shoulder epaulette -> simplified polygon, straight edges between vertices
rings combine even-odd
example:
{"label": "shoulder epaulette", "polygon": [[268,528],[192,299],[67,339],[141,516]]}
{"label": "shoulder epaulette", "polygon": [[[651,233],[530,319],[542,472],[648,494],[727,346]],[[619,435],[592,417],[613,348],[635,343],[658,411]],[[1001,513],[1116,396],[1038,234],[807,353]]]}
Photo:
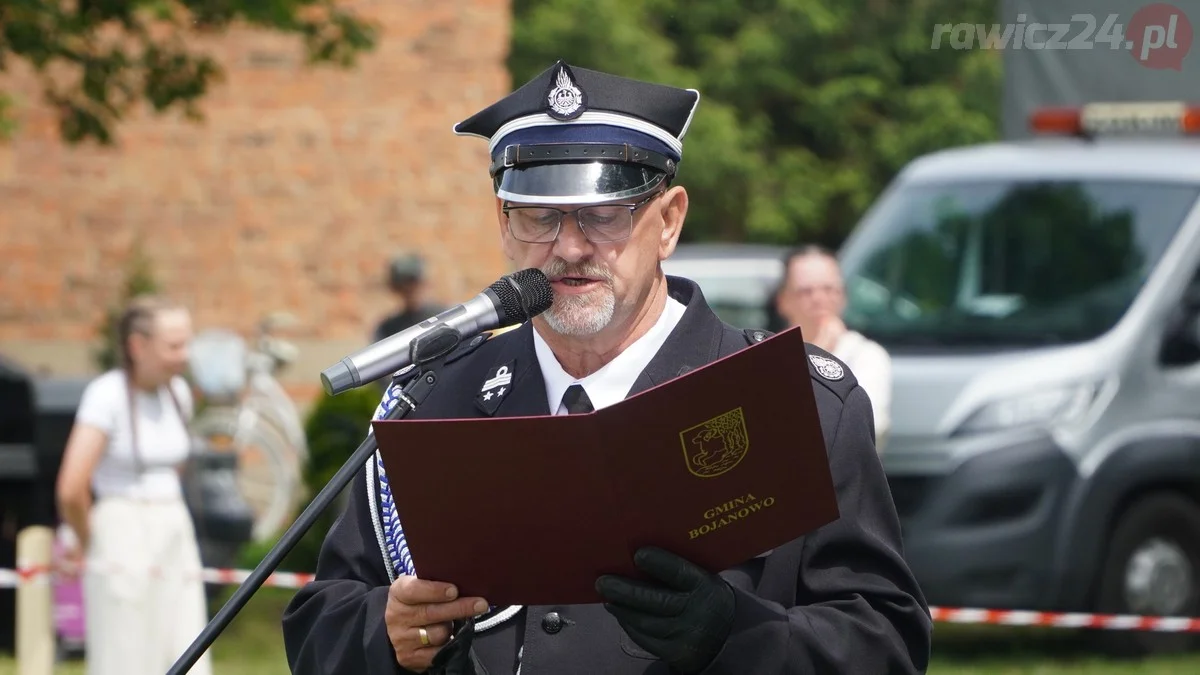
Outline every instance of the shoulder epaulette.
{"label": "shoulder epaulette", "polygon": [[843,401],[857,385],[857,380],[847,365],[841,360],[825,350],[810,343],[805,344],[812,379],[831,391]]}
{"label": "shoulder epaulette", "polygon": [[769,331],[758,329],[744,329],[743,333],[748,344],[754,344],[762,341],[775,334]]}

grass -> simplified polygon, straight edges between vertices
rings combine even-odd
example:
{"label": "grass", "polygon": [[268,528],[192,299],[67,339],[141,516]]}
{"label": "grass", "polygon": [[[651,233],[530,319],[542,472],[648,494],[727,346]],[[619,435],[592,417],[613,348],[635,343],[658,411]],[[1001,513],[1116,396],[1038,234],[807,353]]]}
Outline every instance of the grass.
{"label": "grass", "polygon": [[952,625],[941,623],[935,625],[934,662],[928,671],[929,675],[1183,675],[1187,673],[1200,673],[1200,652],[1176,657],[1161,657],[1142,660],[1118,660],[1098,655],[1083,633],[1059,629],[1018,628]]}
{"label": "grass", "polygon": [[[211,647],[214,661],[214,675],[291,675],[283,651],[280,621],[284,608],[294,592],[286,589],[263,588],[252,598]],[[84,661],[73,660],[59,664],[55,671],[56,675],[85,675]],[[11,654],[0,654],[0,675],[17,675],[16,661]],[[219,608],[229,596],[225,593],[210,607],[213,613]]]}
{"label": "grass", "polygon": [[[1180,675],[1200,672],[1200,653],[1187,656],[1136,661],[1111,661],[1093,655],[1080,636],[1072,632],[1052,629],[1024,629],[960,626],[936,624],[934,649],[935,659],[928,675]],[[279,620],[292,591],[265,587],[254,597],[212,646],[217,675],[290,675],[282,649]],[[55,672],[60,675],[85,675],[81,660],[61,664]],[[16,663],[11,655],[0,655],[0,675],[17,675]]]}

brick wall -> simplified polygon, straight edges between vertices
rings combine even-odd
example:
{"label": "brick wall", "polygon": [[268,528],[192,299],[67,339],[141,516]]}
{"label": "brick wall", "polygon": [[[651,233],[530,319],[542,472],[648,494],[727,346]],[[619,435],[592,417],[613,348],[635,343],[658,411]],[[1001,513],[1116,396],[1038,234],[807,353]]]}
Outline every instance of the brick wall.
{"label": "brick wall", "polygon": [[419,249],[428,259],[435,298],[453,303],[470,297],[509,269],[498,246],[483,140],[453,136],[451,125],[508,92],[511,84],[504,66],[509,37],[509,2],[502,0],[376,0],[355,2],[358,10],[382,23],[381,45],[354,70],[304,68],[299,42],[275,35],[239,30],[204,44],[226,67],[227,77],[202,104],[207,119],[200,127],[174,118],[139,117],[120,126],[120,148],[68,147],[58,141],[53,119],[39,101],[36,82],[18,66],[0,80],[0,87],[17,97],[20,130],[11,142],[0,147],[0,352],[33,368],[67,374],[90,373],[89,351],[103,310],[116,298],[132,246],[139,241],[166,290],[192,307],[198,328],[221,326],[248,332],[264,312],[287,309],[302,323],[293,333],[304,356],[283,377],[302,398],[316,393],[319,371],[362,345],[374,323],[393,308],[382,283],[385,260],[400,249]]}

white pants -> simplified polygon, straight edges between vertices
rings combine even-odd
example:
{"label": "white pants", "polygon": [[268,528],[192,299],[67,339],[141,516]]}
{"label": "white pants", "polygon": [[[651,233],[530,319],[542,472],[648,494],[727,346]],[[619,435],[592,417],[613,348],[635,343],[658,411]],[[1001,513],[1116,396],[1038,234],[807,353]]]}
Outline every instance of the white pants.
{"label": "white pants", "polygon": [[[99,500],[90,513],[90,547],[84,580],[86,631],[86,662],[88,675],[163,675],[203,629],[208,618],[199,551],[189,513],[182,499],[166,501],[130,500],[110,497]],[[189,672],[193,675],[211,675],[211,655],[205,653]]]}

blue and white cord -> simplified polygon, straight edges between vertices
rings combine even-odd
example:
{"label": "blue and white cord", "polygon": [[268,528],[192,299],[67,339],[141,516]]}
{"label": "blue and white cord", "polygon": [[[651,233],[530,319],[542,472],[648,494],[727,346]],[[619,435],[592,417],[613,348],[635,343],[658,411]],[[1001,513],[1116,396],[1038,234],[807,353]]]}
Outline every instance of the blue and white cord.
{"label": "blue and white cord", "polygon": [[[386,553],[395,572],[393,577],[401,575],[417,575],[403,530],[397,514],[389,483],[380,453],[376,452],[374,458],[374,470],[377,477],[380,497],[379,513],[382,526],[381,544],[387,548]],[[392,384],[375,410],[372,421],[381,420],[393,410],[404,395],[400,385]],[[480,633],[501,624],[519,613],[522,607],[518,605],[508,607],[485,620],[476,623],[475,632]],[[490,607],[489,612],[495,611],[496,607]]]}

